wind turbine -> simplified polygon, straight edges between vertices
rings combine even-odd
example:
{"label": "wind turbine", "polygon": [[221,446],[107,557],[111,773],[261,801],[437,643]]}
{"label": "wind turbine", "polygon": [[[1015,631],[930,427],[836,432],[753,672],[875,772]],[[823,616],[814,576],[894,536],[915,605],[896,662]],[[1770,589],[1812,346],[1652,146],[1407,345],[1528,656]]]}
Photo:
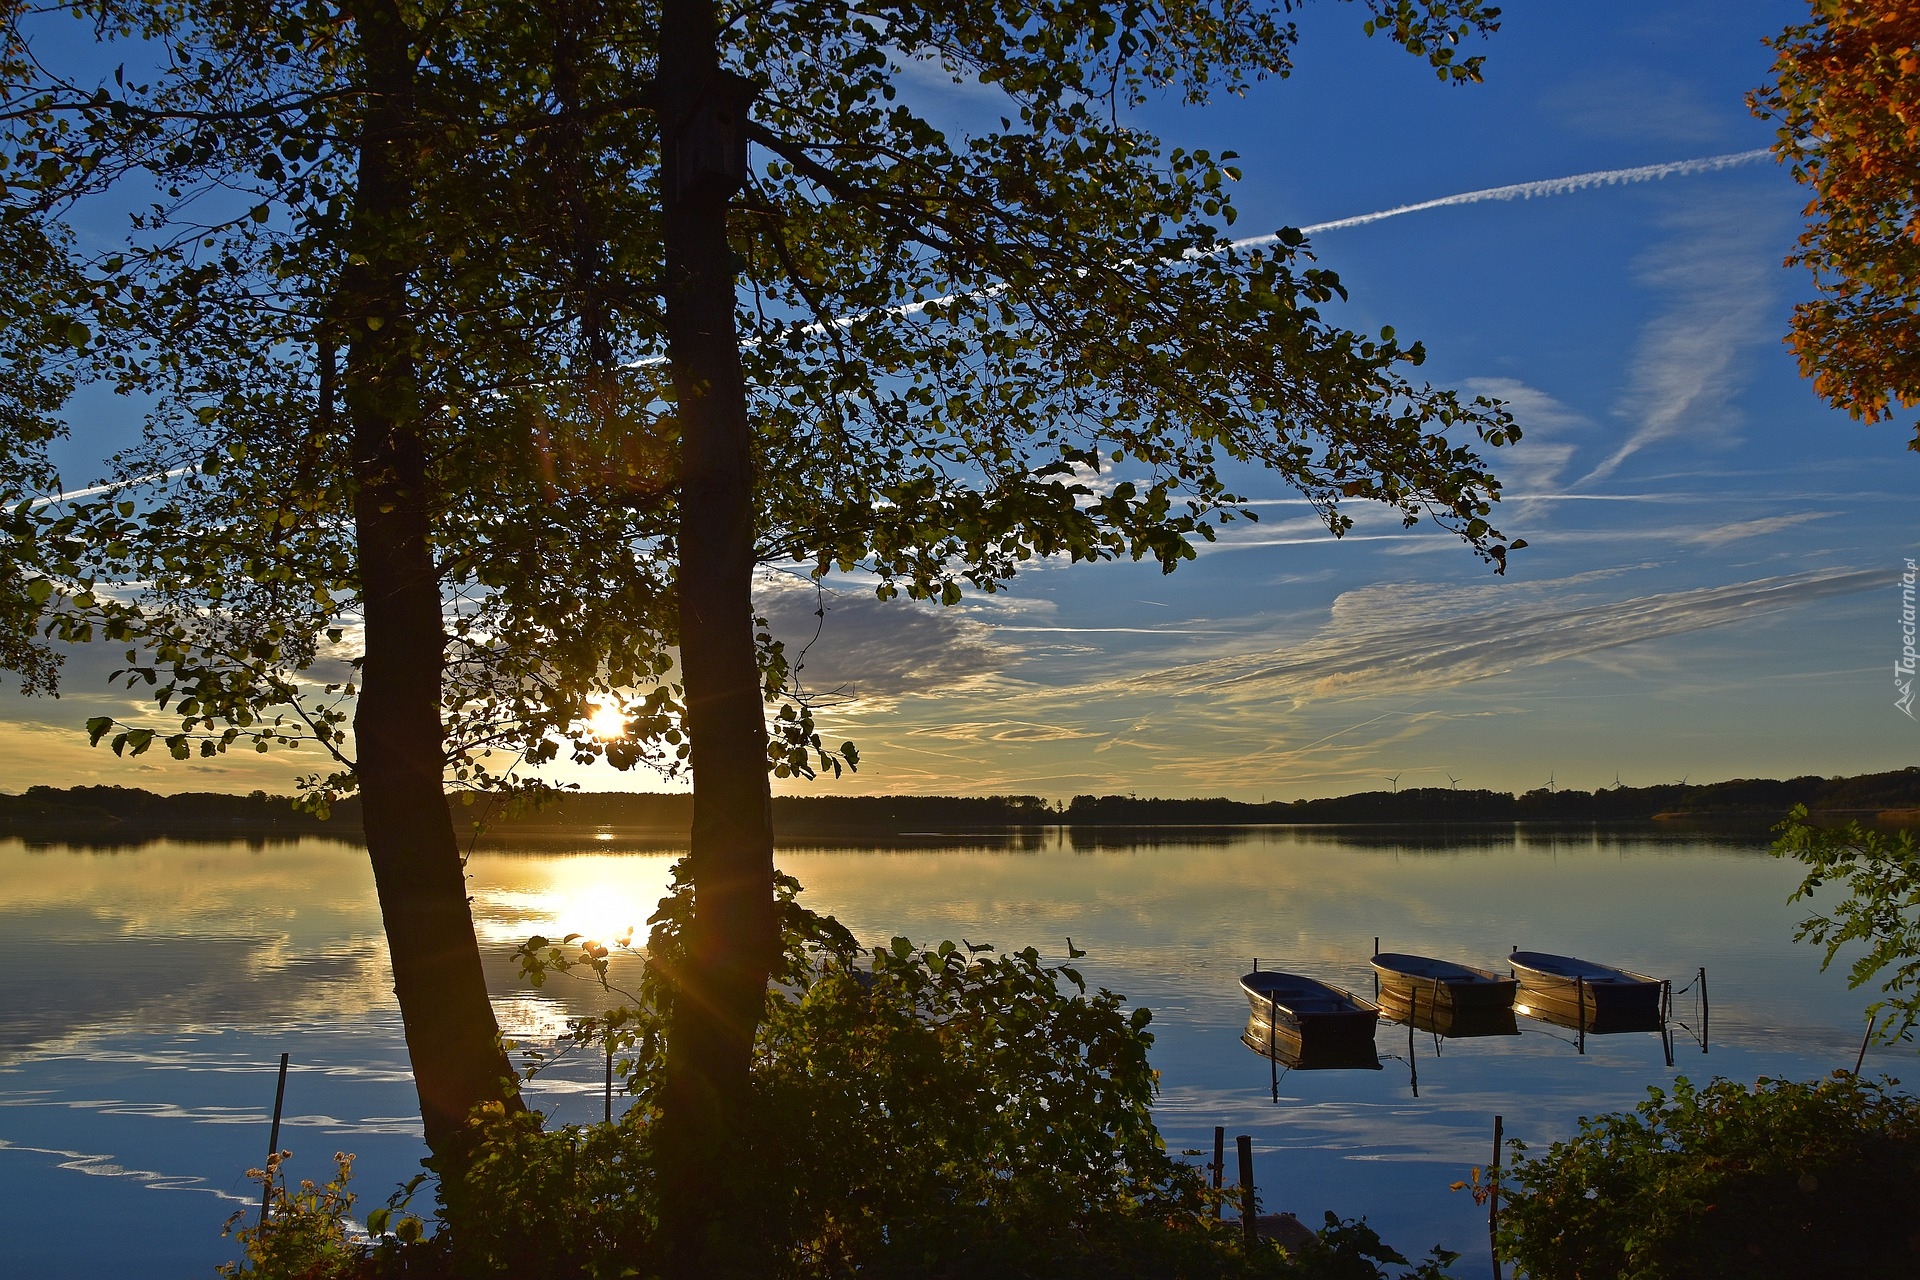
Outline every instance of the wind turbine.
{"label": "wind turbine", "polygon": [[1460,779],[1448,773],[1444,775],[1448,777],[1451,787],[1456,791]]}
{"label": "wind turbine", "polygon": [[1393,792],[1397,794],[1397,784],[1402,773],[1397,773],[1394,775],[1388,776],[1387,779],[1392,786]]}

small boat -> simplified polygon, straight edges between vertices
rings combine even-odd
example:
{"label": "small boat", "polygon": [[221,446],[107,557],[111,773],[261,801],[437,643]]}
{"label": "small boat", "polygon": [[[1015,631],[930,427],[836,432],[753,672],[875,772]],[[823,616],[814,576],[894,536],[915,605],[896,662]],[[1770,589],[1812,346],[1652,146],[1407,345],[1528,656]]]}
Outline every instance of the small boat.
{"label": "small boat", "polygon": [[1663,984],[1656,978],[1596,962],[1545,953],[1516,950],[1508,959],[1519,985],[1515,998],[1515,1012],[1557,1025],[1594,1034],[1659,1030],[1663,1024],[1662,1005]]}
{"label": "small boat", "polygon": [[1489,970],[1428,957],[1396,953],[1375,954],[1372,962],[1379,979],[1382,1003],[1393,1002],[1412,1007],[1417,1003],[1429,1009],[1469,1010],[1511,1008],[1518,982],[1510,977],[1504,978]]}
{"label": "small boat", "polygon": [[[1285,1041],[1285,1052],[1306,1062],[1327,1059],[1348,1060],[1373,1056],[1373,1039],[1380,1012],[1379,1007],[1342,989],[1299,975],[1258,969],[1242,977],[1241,984],[1249,1002],[1253,1023],[1266,1030],[1254,1047],[1259,1051],[1279,1053]],[[1250,1024],[1247,1036],[1255,1038],[1257,1028]]]}

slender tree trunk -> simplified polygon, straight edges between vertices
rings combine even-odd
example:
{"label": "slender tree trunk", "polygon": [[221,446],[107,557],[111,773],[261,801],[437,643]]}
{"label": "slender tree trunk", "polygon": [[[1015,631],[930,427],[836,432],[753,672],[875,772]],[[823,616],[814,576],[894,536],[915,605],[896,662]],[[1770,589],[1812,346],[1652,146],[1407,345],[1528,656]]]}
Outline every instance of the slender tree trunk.
{"label": "slender tree trunk", "polygon": [[355,532],[364,605],[365,653],[354,725],[365,828],[428,1145],[443,1164],[459,1158],[464,1122],[475,1107],[494,1100],[519,1105],[485,986],[459,847],[444,793],[441,694],[445,643],[439,581],[429,538],[434,498],[418,424],[420,405],[407,303],[415,193],[413,157],[414,64],[405,23],[392,0],[363,0],[352,7],[370,90],[365,133],[361,140],[351,243],[356,255],[343,273],[335,320],[348,337],[342,396],[352,435],[356,479]]}
{"label": "slender tree trunk", "polygon": [[727,235],[727,211],[744,163],[744,86],[719,70],[712,0],[665,0],[656,105],[661,123],[668,343],[681,430],[679,573],[680,647],[695,788],[691,846],[695,907],[669,1041],[658,1141],[663,1215],[670,1273],[682,1277],[753,1273],[757,1269],[736,1225],[752,1216],[738,1129],[747,1111],[752,1046],[777,948],[766,730],[753,638],[754,492],[750,431],[735,319],[735,260]]}

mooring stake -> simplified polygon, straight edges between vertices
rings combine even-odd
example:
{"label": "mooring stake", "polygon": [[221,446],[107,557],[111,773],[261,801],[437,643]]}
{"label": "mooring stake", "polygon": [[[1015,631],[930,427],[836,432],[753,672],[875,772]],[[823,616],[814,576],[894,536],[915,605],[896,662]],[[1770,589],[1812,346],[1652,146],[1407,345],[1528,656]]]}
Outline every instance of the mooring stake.
{"label": "mooring stake", "polygon": [[1214,1151],[1212,1167],[1212,1187],[1215,1194],[1214,1215],[1217,1222],[1222,1217],[1223,1199],[1222,1193],[1224,1176],[1224,1147],[1225,1131],[1224,1126],[1214,1126]]}
{"label": "mooring stake", "polygon": [[1243,1231],[1247,1246],[1251,1249],[1257,1238],[1256,1207],[1251,1139],[1250,1135],[1236,1135],[1240,1182]]}
{"label": "mooring stake", "polygon": [[1578,1052],[1584,1055],[1586,1034],[1585,987],[1583,975],[1576,975],[1577,1020]]}
{"label": "mooring stake", "polygon": [[273,1164],[279,1150],[279,1140],[287,1075],[289,1064],[289,1053],[283,1052],[280,1057],[275,1101],[271,1125],[266,1176],[263,1180],[263,1193],[260,1224],[260,1229],[264,1231],[267,1223],[273,1177]]}
{"label": "mooring stake", "polygon": [[1867,1022],[1867,1028],[1864,1035],[1853,1073],[1857,1079],[1864,1063],[1864,1056],[1871,1040],[1877,1015],[1870,1015]]}
{"label": "mooring stake", "polygon": [[1503,1133],[1503,1117],[1497,1113],[1494,1119],[1494,1139],[1489,1181],[1489,1211],[1488,1224],[1494,1280],[1502,1280],[1501,1265],[1497,1250],[1497,1230],[1499,1207],[1499,1177],[1501,1161]]}

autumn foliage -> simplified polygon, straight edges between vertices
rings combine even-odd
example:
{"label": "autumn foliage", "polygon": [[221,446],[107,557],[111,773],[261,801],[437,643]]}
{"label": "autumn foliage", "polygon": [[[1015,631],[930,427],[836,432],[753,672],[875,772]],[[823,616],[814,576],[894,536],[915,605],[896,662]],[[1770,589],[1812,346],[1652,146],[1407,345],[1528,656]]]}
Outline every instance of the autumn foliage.
{"label": "autumn foliage", "polygon": [[[1806,209],[1809,221],[1788,264],[1804,265],[1815,275],[1819,297],[1796,306],[1788,342],[1822,398],[1869,424],[1920,403],[1920,7],[1907,0],[1812,0],[1811,21],[1788,29],[1775,41],[1774,81],[1750,96],[1755,113],[1780,123],[1775,153],[1814,194]],[[1920,452],[1920,428],[1908,447]]]}

